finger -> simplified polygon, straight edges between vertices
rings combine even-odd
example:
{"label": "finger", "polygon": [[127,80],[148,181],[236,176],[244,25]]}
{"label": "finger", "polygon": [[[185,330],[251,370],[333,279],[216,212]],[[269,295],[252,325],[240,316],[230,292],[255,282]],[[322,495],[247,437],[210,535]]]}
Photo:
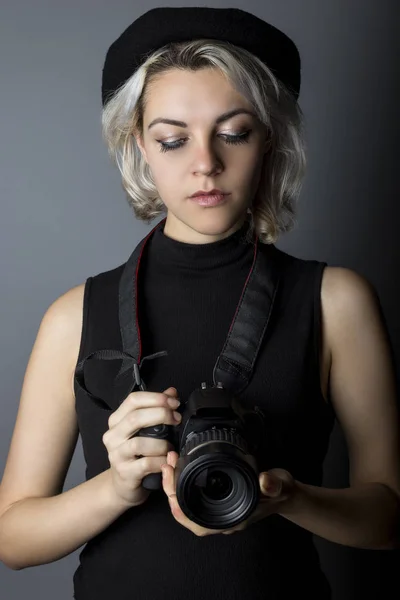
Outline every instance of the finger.
{"label": "finger", "polygon": [[129,394],[117,409],[109,416],[109,428],[113,427],[119,423],[130,411],[142,408],[161,406],[168,406],[166,396],[176,398],[177,396],[176,388],[171,387],[161,393],[144,391],[146,392],[137,391]]}
{"label": "finger", "polygon": [[[173,467],[168,463],[167,463],[162,466],[162,473],[163,475],[162,480],[162,484],[165,492],[169,501],[171,508],[174,506],[174,502],[176,498],[175,485],[175,471]],[[167,456],[167,460],[169,460],[168,455]]]}
{"label": "finger", "polygon": [[169,447],[167,444],[166,440],[156,439],[137,436],[124,441],[119,445],[110,450],[110,454],[116,453],[120,460],[127,461],[134,461],[143,457],[161,457],[167,454]]}
{"label": "finger", "polygon": [[136,435],[142,429],[157,424],[162,424],[174,426],[177,424],[173,416],[173,410],[169,407],[157,406],[151,408],[147,407],[131,411],[128,415],[113,427],[106,432],[107,438],[107,445],[109,449],[113,449]]}
{"label": "finger", "polygon": [[169,465],[170,465],[175,469],[179,456],[175,451],[169,451],[167,455],[167,460]]}
{"label": "finger", "polygon": [[163,391],[165,392],[162,392],[168,395],[178,396],[178,392],[176,388],[174,387],[170,387]]}
{"label": "finger", "polygon": [[[168,464],[164,464],[162,468],[163,476],[163,487],[168,499],[172,514],[176,520],[178,522],[183,526],[189,529],[198,535],[201,535],[205,530],[200,526],[190,521],[190,520],[181,509],[177,501],[175,479],[175,470],[171,465],[169,461]],[[167,460],[171,461],[170,453],[168,453]]]}
{"label": "finger", "polygon": [[246,529],[247,527],[251,522],[251,520],[249,519],[245,521],[239,524],[239,525],[227,530],[223,531],[224,534],[228,535],[232,533],[234,533],[238,531],[242,531]]}

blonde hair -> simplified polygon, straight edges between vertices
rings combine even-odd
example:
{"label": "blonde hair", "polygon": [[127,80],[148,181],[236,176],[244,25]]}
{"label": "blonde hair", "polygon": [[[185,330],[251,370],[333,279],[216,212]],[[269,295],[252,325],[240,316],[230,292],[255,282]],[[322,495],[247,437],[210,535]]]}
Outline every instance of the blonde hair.
{"label": "blonde hair", "polygon": [[258,189],[249,212],[251,216],[248,238],[252,240],[254,229],[261,243],[275,243],[281,233],[292,230],[295,225],[295,202],[299,196],[306,167],[305,146],[303,134],[303,113],[291,91],[280,81],[264,63],[251,53],[225,41],[203,39],[168,44],[150,54],[136,71],[112,96],[104,106],[102,114],[102,135],[108,147],[108,153],[119,169],[129,205],[133,208],[136,217],[148,223],[167,210],[159,195],[148,165],[143,156],[132,133],[142,134],[144,110],[149,91],[149,84],[164,73],[173,69],[189,70],[194,71],[205,68],[217,68],[228,78],[234,88],[250,102],[261,122],[267,126],[270,134],[270,146],[264,157]]}

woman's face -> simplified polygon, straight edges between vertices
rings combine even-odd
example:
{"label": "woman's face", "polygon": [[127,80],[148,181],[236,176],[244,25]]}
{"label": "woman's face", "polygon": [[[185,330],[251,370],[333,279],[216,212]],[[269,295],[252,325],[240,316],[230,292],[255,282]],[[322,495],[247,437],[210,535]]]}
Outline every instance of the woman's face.
{"label": "woman's face", "polygon": [[[218,70],[205,69],[194,72],[175,70],[167,72],[151,83],[143,121],[143,138],[136,137],[137,142],[151,170],[158,192],[167,209],[167,217],[164,230],[165,235],[182,242],[200,244],[209,243],[229,236],[243,224],[246,214],[258,186],[266,144],[266,128],[257,118],[250,103],[233,88],[229,82]],[[225,203],[212,207],[201,206],[189,198],[194,192],[216,188],[228,193]],[[237,114],[217,123],[219,116],[237,109],[249,110],[252,114]],[[185,122],[178,125],[159,122],[152,124],[156,119],[169,119]],[[173,148],[162,151],[162,144],[169,144]]]}

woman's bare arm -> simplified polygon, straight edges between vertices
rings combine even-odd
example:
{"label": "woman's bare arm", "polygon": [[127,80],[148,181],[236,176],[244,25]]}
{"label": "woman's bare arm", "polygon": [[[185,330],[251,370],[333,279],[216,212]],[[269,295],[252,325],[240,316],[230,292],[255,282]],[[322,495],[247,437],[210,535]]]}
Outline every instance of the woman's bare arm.
{"label": "woman's bare arm", "polygon": [[129,508],[120,501],[112,491],[112,483],[110,477],[110,468],[97,476],[57,496],[45,498],[27,498],[12,504],[0,518],[0,554],[2,562],[11,569],[16,570],[53,562],[73,552],[103,530]]}
{"label": "woman's bare arm", "polygon": [[338,419],[343,429],[348,448],[350,471],[350,487],[343,489],[329,489],[298,483],[299,492],[294,502],[283,508],[282,515],[302,527],[332,542],[365,549],[391,549],[400,547],[400,449],[398,393],[390,341],[378,295],[372,285],[359,274],[346,268],[325,268],[322,294],[325,331],[330,343],[332,362],[330,374],[330,397]]}
{"label": "woman's bare arm", "polygon": [[48,309],[43,318],[33,347],[24,378],[18,413],[0,489],[0,560],[11,569],[19,569],[54,561],[72,552],[104,529],[128,508],[114,497],[108,470],[68,491],[62,492],[67,472],[77,443],[78,435],[73,384],[73,375],[79,351],[82,325],[84,284],[70,290],[58,298]]}

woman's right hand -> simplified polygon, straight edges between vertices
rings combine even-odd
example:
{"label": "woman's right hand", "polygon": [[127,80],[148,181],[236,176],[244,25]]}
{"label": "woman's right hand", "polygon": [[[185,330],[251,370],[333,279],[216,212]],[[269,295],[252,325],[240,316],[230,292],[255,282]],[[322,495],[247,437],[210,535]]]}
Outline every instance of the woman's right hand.
{"label": "woman's right hand", "polygon": [[[123,502],[129,508],[143,504],[151,492],[142,486],[142,481],[145,476],[151,473],[161,472],[161,465],[167,462],[167,453],[175,448],[169,441],[147,437],[134,436],[140,429],[163,424],[177,426],[180,421],[174,420],[174,410],[180,405],[176,388],[170,387],[162,393],[143,391],[138,391],[130,393],[116,411],[111,414],[108,421],[109,428],[104,434],[102,440],[108,452],[108,457],[110,464],[110,482],[112,486],[112,490],[119,502]],[[170,402],[176,404],[171,407]]]}

